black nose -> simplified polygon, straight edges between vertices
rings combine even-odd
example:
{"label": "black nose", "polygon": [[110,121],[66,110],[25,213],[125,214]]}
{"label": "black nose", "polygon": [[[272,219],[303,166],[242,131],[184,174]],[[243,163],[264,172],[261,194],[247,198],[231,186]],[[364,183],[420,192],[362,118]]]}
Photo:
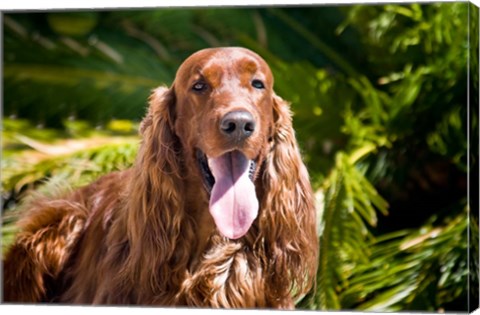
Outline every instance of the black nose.
{"label": "black nose", "polygon": [[222,119],[220,123],[220,130],[222,133],[230,138],[240,141],[245,139],[252,135],[255,129],[255,121],[253,117],[249,112],[245,111],[233,111],[226,114]]}

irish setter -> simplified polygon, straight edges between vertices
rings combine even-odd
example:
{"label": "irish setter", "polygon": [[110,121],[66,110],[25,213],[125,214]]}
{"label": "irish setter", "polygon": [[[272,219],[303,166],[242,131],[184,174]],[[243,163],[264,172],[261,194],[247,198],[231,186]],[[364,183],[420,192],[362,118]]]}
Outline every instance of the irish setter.
{"label": "irish setter", "polygon": [[20,231],[4,260],[4,300],[8,302],[53,302],[75,304],[99,304],[261,308],[293,308],[296,300],[312,288],[316,274],[318,246],[314,202],[308,175],[297,146],[288,104],[274,93],[272,73],[265,61],[252,51],[242,48],[213,48],[199,51],[188,58],[179,68],[172,86],[156,88],[151,95],[148,113],[140,125],[141,143],[136,161],[131,169],[106,175],[95,182],[56,199],[38,198],[29,204],[27,214],[19,221]]}

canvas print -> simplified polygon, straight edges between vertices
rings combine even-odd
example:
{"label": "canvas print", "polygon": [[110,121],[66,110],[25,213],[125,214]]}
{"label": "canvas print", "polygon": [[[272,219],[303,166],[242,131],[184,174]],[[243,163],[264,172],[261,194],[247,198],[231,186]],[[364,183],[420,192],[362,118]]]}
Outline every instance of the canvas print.
{"label": "canvas print", "polygon": [[479,307],[478,260],[478,7],[468,2],[212,7],[81,10],[13,11],[3,13],[2,222],[2,304],[120,305],[126,306],[392,312],[470,312]]}

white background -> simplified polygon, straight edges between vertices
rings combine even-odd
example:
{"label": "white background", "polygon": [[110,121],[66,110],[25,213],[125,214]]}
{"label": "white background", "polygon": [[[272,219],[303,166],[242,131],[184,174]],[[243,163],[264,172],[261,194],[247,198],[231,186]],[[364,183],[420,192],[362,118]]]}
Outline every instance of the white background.
{"label": "white background", "polygon": [[[290,0],[235,0],[231,1],[211,0],[124,0],[81,0],[71,1],[65,0],[61,1],[57,0],[43,0],[39,1],[27,0],[0,0],[0,10],[51,9],[94,8],[123,8],[146,7],[173,6],[193,6],[220,5],[224,6],[229,5],[270,5],[303,4],[335,4],[340,3],[344,4],[355,3],[371,3],[394,2],[398,3],[405,2],[438,2],[440,1],[424,0],[405,1],[401,0],[366,0],[360,1],[356,0],[296,0],[298,1]],[[470,0],[473,3],[480,7],[480,0]]]}

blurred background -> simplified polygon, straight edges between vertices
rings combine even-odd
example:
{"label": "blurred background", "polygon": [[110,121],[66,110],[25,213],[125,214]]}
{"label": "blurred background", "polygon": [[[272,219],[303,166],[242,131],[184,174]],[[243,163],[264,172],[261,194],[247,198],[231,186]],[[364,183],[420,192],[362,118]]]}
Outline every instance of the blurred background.
{"label": "blurred background", "polygon": [[[2,185],[2,251],[8,247],[16,232],[14,223],[22,209],[21,204],[36,192],[53,194],[66,188],[83,185],[108,172],[129,167],[134,160],[138,144],[137,127],[145,112],[150,91],[157,86],[172,83],[177,67],[188,56],[201,48],[223,46],[244,46],[257,52],[269,63],[274,73],[276,93],[292,103],[296,133],[317,197],[320,257],[316,291],[296,302],[299,308],[323,310],[414,311],[468,311],[478,307],[478,119],[478,8],[467,2],[448,3],[234,8],[173,8],[99,11],[8,13],[3,15],[3,99],[1,181]],[[468,186],[474,194],[467,198]]]}

